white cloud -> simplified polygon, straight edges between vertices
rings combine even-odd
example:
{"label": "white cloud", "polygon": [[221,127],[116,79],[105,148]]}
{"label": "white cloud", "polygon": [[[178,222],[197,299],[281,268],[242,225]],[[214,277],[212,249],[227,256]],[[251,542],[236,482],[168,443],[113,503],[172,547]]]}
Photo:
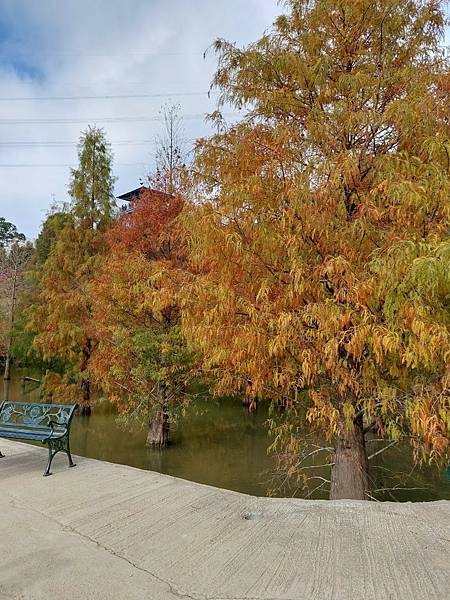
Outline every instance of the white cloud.
{"label": "white cloud", "polygon": [[[203,59],[202,52],[219,36],[242,45],[258,38],[281,10],[275,0],[70,0],[24,0],[19,3],[14,0],[0,0],[0,97],[80,96],[84,95],[195,92],[208,90],[215,67],[215,58],[211,55]],[[0,102],[0,164],[76,164],[76,147],[22,147],[2,146],[1,142],[69,142],[77,140],[82,129],[96,118],[141,116],[156,117],[164,98],[106,100],[106,99],[51,101],[40,100]],[[13,222],[30,237],[35,237],[54,194],[57,200],[66,200],[69,168],[59,167],[0,167],[0,214]],[[118,166],[123,163],[152,163],[154,150],[151,144],[114,147],[118,194],[135,186],[147,170],[141,166]],[[116,123],[104,124],[109,140],[153,140],[161,127],[158,122]],[[186,115],[204,113],[214,109],[214,100],[198,96],[172,97]],[[1,119],[23,119],[67,118],[83,120],[83,124],[1,124]],[[201,120],[185,120],[186,137],[195,138],[207,132],[209,127]]]}

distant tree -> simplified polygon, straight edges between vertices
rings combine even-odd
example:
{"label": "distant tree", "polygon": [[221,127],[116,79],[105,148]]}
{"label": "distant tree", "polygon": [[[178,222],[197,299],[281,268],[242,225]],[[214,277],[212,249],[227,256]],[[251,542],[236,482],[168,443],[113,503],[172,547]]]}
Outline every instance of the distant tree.
{"label": "distant tree", "polygon": [[270,398],[286,408],[284,422],[275,425],[276,443],[290,459],[288,473],[296,470],[303,441],[297,432],[307,427],[327,437],[332,445],[330,498],[370,499],[371,483],[365,442],[368,431],[393,440],[406,439],[412,443],[417,460],[447,460],[449,447],[450,265],[449,225],[450,221],[450,129],[449,65],[441,46],[444,22],[443,2],[428,0],[288,0],[287,11],[259,41],[242,50],[220,39],[215,45],[220,61],[214,82],[221,92],[221,101],[248,111],[242,121],[198,143],[195,166],[200,182],[199,205],[189,221],[191,262],[200,272],[184,290],[183,321],[185,334],[204,351],[204,367],[215,374],[219,391],[240,390]]}
{"label": "distant tree", "polygon": [[18,302],[26,284],[26,272],[33,254],[33,247],[30,242],[26,243],[21,241],[23,236],[19,235],[15,235],[15,242],[10,235],[8,245],[3,247],[0,253],[0,318],[1,316],[0,339],[5,362],[4,375],[4,380],[7,381],[11,378],[11,366],[13,358],[14,331]]}
{"label": "distant tree", "polygon": [[7,221],[6,221],[4,217],[0,217],[0,248],[3,248],[7,245],[13,242],[22,242],[26,239],[23,234],[18,232],[17,227],[13,224]]}
{"label": "distant tree", "polygon": [[[35,349],[47,360],[58,358],[66,361],[67,369],[62,379],[53,373],[48,377],[47,387],[62,397],[74,399],[82,405],[84,413],[89,414],[91,409],[91,384],[88,374],[89,361],[97,342],[92,321],[92,283],[98,271],[103,244],[103,234],[112,221],[114,205],[113,192],[114,178],[112,174],[112,155],[103,130],[91,126],[81,137],[79,145],[79,168],[72,170],[69,189],[72,199],[69,216],[55,216],[46,222],[46,230],[42,237],[40,247],[42,258],[46,258],[39,276],[40,289],[38,302],[32,312],[29,327],[37,333],[34,342]],[[47,254],[50,245],[52,250]]]}
{"label": "distant tree", "polygon": [[179,105],[164,105],[160,111],[162,115],[164,124],[162,133],[157,136],[155,142],[156,147],[155,158],[155,168],[153,173],[148,179],[148,183],[151,188],[170,194],[184,194],[189,183],[190,177],[183,137],[183,124]]}

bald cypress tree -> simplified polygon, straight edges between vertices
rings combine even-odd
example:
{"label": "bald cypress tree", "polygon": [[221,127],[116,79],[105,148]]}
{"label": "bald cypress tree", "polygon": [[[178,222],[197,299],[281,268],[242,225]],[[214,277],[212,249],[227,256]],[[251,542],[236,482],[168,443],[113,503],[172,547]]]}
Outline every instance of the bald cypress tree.
{"label": "bald cypress tree", "polygon": [[46,385],[49,392],[80,402],[84,413],[89,414],[91,402],[91,383],[87,373],[91,355],[97,343],[92,318],[91,283],[95,278],[99,265],[101,251],[103,247],[103,233],[112,221],[114,205],[113,192],[114,178],[112,174],[112,154],[103,130],[91,126],[81,137],[79,145],[79,167],[72,170],[69,189],[72,200],[67,225],[57,232],[57,238],[39,274],[40,293],[38,303],[33,309],[29,326],[37,333],[34,342],[35,349],[46,359],[60,358],[66,362],[66,371],[62,377],[52,373],[47,376]]}
{"label": "bald cypress tree", "polygon": [[287,11],[261,39],[243,49],[220,39],[215,45],[220,65],[214,80],[223,102],[247,110],[243,120],[198,143],[195,168],[199,176],[199,205],[189,223],[191,260],[199,274],[186,289],[183,318],[185,334],[203,350],[206,369],[214,372],[222,392],[238,390],[272,399],[289,409],[285,421],[276,430],[286,456],[296,465],[302,442],[296,432],[307,427],[326,436],[334,447],[331,469],[330,498],[369,499],[371,484],[365,440],[368,430],[391,439],[411,441],[417,460],[445,460],[449,449],[450,251],[448,236],[450,221],[450,157],[449,65],[443,49],[444,3],[436,0],[288,0]]}

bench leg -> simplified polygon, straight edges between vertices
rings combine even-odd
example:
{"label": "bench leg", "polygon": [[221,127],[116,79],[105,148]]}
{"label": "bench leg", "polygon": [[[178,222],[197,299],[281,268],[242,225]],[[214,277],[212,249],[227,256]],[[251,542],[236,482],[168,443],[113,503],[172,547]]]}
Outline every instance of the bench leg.
{"label": "bench leg", "polygon": [[54,451],[50,445],[48,449],[49,455],[47,465],[43,475],[44,477],[48,476],[52,474],[50,471],[50,467],[53,459],[58,450]]}
{"label": "bench leg", "polygon": [[73,461],[70,450],[69,439],[67,442],[67,446],[66,453],[68,457],[69,461],[69,467],[75,467],[76,465]]}
{"label": "bench leg", "polygon": [[48,458],[48,462],[45,470],[43,476],[48,476],[52,474],[50,471],[51,464],[54,457],[60,450],[66,453],[69,461],[69,467],[75,467],[76,465],[73,461],[70,450],[69,439],[60,438],[48,443],[48,450],[49,454]]}

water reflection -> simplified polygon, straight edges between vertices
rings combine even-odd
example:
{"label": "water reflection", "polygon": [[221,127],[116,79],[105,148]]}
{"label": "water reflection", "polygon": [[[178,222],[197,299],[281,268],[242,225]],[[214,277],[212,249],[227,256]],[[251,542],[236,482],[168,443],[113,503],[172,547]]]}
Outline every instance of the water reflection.
{"label": "water reflection", "polygon": [[[176,424],[172,434],[172,445],[163,450],[145,449],[146,430],[142,429],[126,430],[119,426],[114,408],[106,401],[98,401],[91,416],[76,415],[72,428],[71,446],[74,453],[111,462],[152,470],[203,483],[255,495],[266,495],[269,488],[270,475],[275,465],[273,456],[267,454],[267,448],[270,442],[265,424],[268,414],[268,406],[261,402],[257,412],[248,414],[237,400],[228,399],[219,401],[209,398],[190,407]],[[390,449],[375,457],[371,463],[378,498],[385,500],[421,500],[450,499],[450,485],[446,471],[428,467],[420,468],[414,467],[409,447],[401,446]],[[4,393],[14,400],[39,401],[39,388],[33,388],[33,381],[21,382],[20,376],[26,373],[15,372],[9,387],[5,386]],[[380,446],[379,440],[368,443],[369,453],[375,453]],[[326,498],[328,493],[322,489],[315,497]],[[398,471],[411,474],[407,478],[397,476]],[[320,475],[329,479],[329,472],[325,468]]]}
{"label": "water reflection", "polygon": [[3,380],[3,399],[4,401],[8,401],[9,399],[9,393],[10,381],[8,380]]}

